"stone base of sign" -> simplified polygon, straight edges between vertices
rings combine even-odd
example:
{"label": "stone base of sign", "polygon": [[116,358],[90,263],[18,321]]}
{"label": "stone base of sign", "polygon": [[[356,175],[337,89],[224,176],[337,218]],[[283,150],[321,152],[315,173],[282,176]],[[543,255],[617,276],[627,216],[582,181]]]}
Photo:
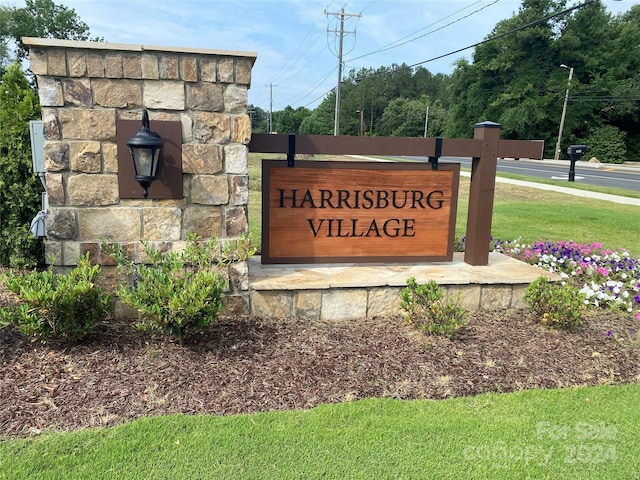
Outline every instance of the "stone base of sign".
{"label": "stone base of sign", "polygon": [[251,313],[258,316],[312,320],[338,321],[394,315],[401,313],[399,292],[406,286],[406,280],[413,276],[420,284],[434,278],[444,290],[449,298],[459,298],[462,306],[471,311],[479,309],[503,309],[526,306],[523,299],[526,286],[543,274],[556,282],[560,277],[502,254],[490,253],[488,266],[474,266],[464,263],[462,253],[455,253],[453,262],[414,264],[348,264],[262,265],[259,256],[249,260],[249,288]]}

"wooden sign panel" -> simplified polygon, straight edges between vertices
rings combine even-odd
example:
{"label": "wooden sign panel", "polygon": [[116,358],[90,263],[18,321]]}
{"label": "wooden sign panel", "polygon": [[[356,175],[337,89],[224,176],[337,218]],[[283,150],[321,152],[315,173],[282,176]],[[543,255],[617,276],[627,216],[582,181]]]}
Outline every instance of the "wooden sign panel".
{"label": "wooden sign panel", "polygon": [[415,262],[452,261],[460,164],[439,163],[439,170],[432,170],[431,164],[379,162],[296,161],[294,167],[288,167],[285,160],[263,160],[263,183],[262,262],[267,264],[280,263]]}

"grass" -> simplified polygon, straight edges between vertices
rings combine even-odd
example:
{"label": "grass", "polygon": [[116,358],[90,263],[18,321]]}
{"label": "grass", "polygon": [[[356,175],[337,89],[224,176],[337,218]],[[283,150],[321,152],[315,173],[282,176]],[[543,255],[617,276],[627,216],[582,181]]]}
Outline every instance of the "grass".
{"label": "grass", "polygon": [[0,479],[111,479],[134,478],[157,479],[322,479],[417,478],[462,479],[562,478],[567,479],[597,478],[620,479],[636,478],[640,465],[636,442],[640,419],[636,414],[640,384],[556,390],[535,390],[506,394],[491,394],[440,401],[401,401],[393,399],[370,399],[336,405],[324,405],[308,411],[273,412],[225,417],[178,415],[143,419],[114,428],[89,430],[62,434],[44,434],[38,437],[0,441]]}
{"label": "grass", "polygon": [[[637,412],[640,384],[552,390],[535,390],[435,401],[402,401],[391,399],[372,399],[322,406],[306,411],[273,412],[225,417],[177,415],[142,419],[115,428],[95,429],[62,434],[48,433],[23,439],[0,439],[0,479],[187,479],[367,479],[371,478],[508,479],[516,478],[557,479],[607,478],[612,479],[637,478],[640,467],[636,439],[640,424]],[[640,226],[636,208],[498,183],[494,211],[494,235],[509,239],[521,236],[530,240],[543,237],[589,242],[598,240],[613,248],[620,246],[638,253],[637,236]],[[259,159],[250,159],[250,225],[255,239],[260,230]],[[462,179],[458,229],[465,226],[468,180]]]}
{"label": "grass", "polygon": [[[571,240],[581,243],[599,242],[612,249],[625,248],[635,256],[640,255],[640,244],[637,239],[640,228],[640,217],[637,206],[626,205],[519,186],[497,182],[494,203],[492,233],[494,237],[510,240],[520,237],[527,242],[538,240]],[[469,180],[462,178],[459,200],[456,234],[460,236],[464,235],[466,226]]]}
{"label": "grass", "polygon": [[[493,236],[507,240],[512,240],[520,237],[527,242],[538,240],[571,240],[582,243],[599,242],[612,249],[625,248],[635,256],[640,255],[640,244],[637,233],[640,229],[640,218],[637,207],[514,185],[497,182],[494,203],[492,230]],[[250,189],[249,216],[250,231],[255,244],[259,246],[261,239],[261,177],[260,160],[263,155],[249,154]],[[460,237],[465,236],[469,185],[469,179],[461,176],[456,227],[456,235]],[[638,198],[640,194],[625,190],[590,186],[573,183],[570,187]],[[519,175],[511,175],[507,177],[565,186],[570,182],[542,181]],[[284,158],[284,156],[273,156],[273,158]]]}

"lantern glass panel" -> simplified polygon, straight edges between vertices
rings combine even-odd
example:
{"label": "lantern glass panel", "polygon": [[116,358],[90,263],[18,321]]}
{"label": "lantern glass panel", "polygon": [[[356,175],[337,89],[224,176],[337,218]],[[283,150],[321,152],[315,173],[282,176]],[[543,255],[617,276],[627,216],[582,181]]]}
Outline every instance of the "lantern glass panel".
{"label": "lantern glass panel", "polygon": [[135,171],[136,169],[136,175],[147,177],[155,177],[157,168],[160,151],[160,148],[132,148],[131,151],[134,161]]}
{"label": "lantern glass panel", "polygon": [[137,175],[151,176],[152,162],[152,150],[145,148],[133,148],[132,151],[134,158]]}

